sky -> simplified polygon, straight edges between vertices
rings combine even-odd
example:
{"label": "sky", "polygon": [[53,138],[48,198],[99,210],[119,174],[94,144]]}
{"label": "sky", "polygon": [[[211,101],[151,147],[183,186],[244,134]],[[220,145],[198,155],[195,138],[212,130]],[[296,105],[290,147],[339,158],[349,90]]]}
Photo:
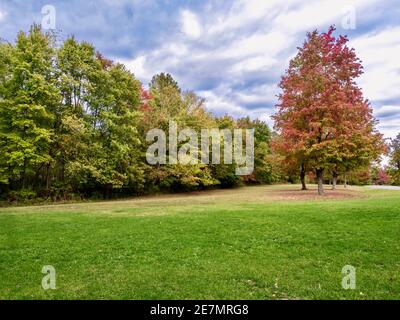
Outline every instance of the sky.
{"label": "sky", "polygon": [[162,72],[170,72],[182,89],[194,91],[206,100],[206,108],[217,115],[228,114],[238,117],[247,116],[261,119],[273,125],[270,116],[274,113],[279,91],[278,84],[290,61],[304,41],[308,31],[318,30],[325,33],[330,25],[336,25],[336,34],[344,34],[349,36],[349,46],[355,48],[357,56],[362,60],[365,72],[358,82],[363,91],[365,98],[369,99],[379,122],[378,128],[387,138],[396,136],[400,130],[400,1],[396,0],[286,0],[237,0],[233,1],[215,0],[190,1],[176,0],[102,0],[93,1],[73,0],[67,1],[13,0],[0,0],[0,38],[13,42],[19,30],[27,31],[32,23],[38,23],[47,28],[54,28],[62,40],[73,34],[78,39],[90,42],[105,56],[126,65],[146,87],[153,75]]}

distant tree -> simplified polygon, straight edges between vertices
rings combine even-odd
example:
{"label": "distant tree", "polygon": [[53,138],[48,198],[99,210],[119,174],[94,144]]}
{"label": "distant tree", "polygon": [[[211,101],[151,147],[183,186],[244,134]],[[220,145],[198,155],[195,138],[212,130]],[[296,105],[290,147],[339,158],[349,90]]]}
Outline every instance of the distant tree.
{"label": "distant tree", "polygon": [[360,167],[352,171],[347,173],[346,176],[343,176],[342,179],[346,179],[346,183],[350,183],[354,185],[368,185],[372,184],[375,166],[370,165],[366,166]]}
{"label": "distant tree", "polygon": [[375,185],[390,185],[391,182],[391,178],[386,169],[380,166],[376,166],[372,168],[372,183]]}
{"label": "distant tree", "polygon": [[272,170],[272,163],[271,165],[272,158],[268,156],[271,154],[270,146],[271,138],[271,132],[267,124],[259,119],[251,120],[250,117],[245,117],[237,120],[237,127],[243,129],[254,129],[254,169],[253,173],[249,176],[243,176],[244,181],[252,183],[272,183],[275,179]]}
{"label": "distant tree", "polygon": [[306,178],[307,174],[310,170],[303,150],[298,149],[296,145],[293,140],[289,140],[285,139],[282,135],[277,134],[274,138],[272,142],[272,148],[274,152],[278,155],[280,155],[282,163],[281,164],[282,169],[286,174],[290,182],[298,181],[295,177],[299,177],[302,186],[302,190],[307,190],[306,182]]}
{"label": "distant tree", "polygon": [[[347,47],[348,38],[340,35],[337,39],[333,35],[335,28],[331,27],[327,33],[320,34],[316,31],[307,34],[307,39],[296,56],[290,62],[289,68],[279,84],[283,92],[279,95],[278,112],[274,115],[275,127],[282,135],[282,142],[287,146],[289,153],[295,156],[300,164],[305,163],[309,168],[314,168],[318,182],[318,191],[320,195],[324,194],[323,183],[324,172],[330,169],[335,170],[349,170],[374,159],[382,152],[384,144],[381,136],[375,129],[376,122],[372,115],[372,110],[368,101],[363,98],[362,92],[354,80],[362,74],[362,66],[353,49]],[[335,179],[338,172],[334,171]]]}
{"label": "distant tree", "polygon": [[167,87],[171,87],[173,88],[181,94],[181,90],[176,80],[168,73],[161,73],[154,76],[153,77],[149,85],[150,89],[161,90],[162,90]]}
{"label": "distant tree", "polygon": [[[241,182],[241,178],[236,174],[236,166],[234,163],[230,164],[224,163],[223,152],[221,155],[221,164],[211,164],[210,169],[212,172],[213,177],[215,177],[221,186],[225,188],[230,187],[238,186]],[[221,130],[227,129],[232,130],[236,129],[237,127],[235,120],[230,115],[224,114],[226,115],[216,118],[216,127]],[[221,138],[221,145],[223,142],[223,138]]]}
{"label": "distant tree", "polygon": [[400,171],[400,134],[398,134],[395,138],[391,140],[390,149],[390,155],[391,159],[390,160],[391,164],[395,169]]}
{"label": "distant tree", "polygon": [[400,185],[400,133],[395,137],[397,138],[392,139],[390,145],[390,162],[389,164],[390,168],[389,170],[392,176],[393,182],[394,184],[399,185]]}
{"label": "distant tree", "polygon": [[[177,131],[188,128],[194,129],[198,137],[200,137],[201,129],[213,128],[218,127],[212,115],[205,111],[204,104],[205,101],[192,92],[188,92],[182,93],[177,82],[173,79],[171,75],[162,73],[158,75],[154,76],[150,84],[149,93],[142,93],[143,101],[142,109],[144,113],[143,122],[140,124],[141,130],[145,135],[148,131],[155,128],[164,130],[164,132],[169,132],[170,121],[174,121],[177,125]],[[160,189],[172,191],[180,191],[206,187],[220,184],[220,181],[214,176],[212,166],[199,163],[197,164],[172,164],[168,163],[147,167],[146,173],[147,183],[150,189]],[[143,153],[145,153],[149,143],[145,142],[143,145]],[[180,141],[177,145],[177,150],[186,142]],[[167,143],[169,143],[169,136],[167,136]],[[167,157],[170,156],[167,149]]]}

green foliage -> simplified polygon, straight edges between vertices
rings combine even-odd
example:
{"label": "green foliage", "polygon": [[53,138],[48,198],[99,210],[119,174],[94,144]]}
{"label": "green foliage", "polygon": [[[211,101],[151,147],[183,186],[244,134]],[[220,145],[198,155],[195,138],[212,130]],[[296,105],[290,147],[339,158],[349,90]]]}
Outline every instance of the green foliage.
{"label": "green foliage", "polygon": [[[229,117],[216,118],[205,110],[204,100],[191,92],[182,92],[176,80],[169,74],[162,73],[154,76],[147,92],[133,74],[123,66],[105,58],[89,43],[79,42],[73,37],[67,38],[59,48],[54,47],[55,41],[51,34],[43,33],[39,26],[33,26],[29,33],[19,33],[16,44],[0,43],[0,182],[2,197],[6,193],[15,200],[29,198],[24,191],[28,189],[44,199],[66,200],[77,195],[88,197],[133,195],[157,191],[181,191],[208,188],[217,186],[230,187],[246,182],[268,183],[273,181],[272,167],[268,161],[270,133],[268,126],[260,121],[247,118],[236,121]],[[176,122],[179,130],[187,128],[194,129],[199,137],[202,129],[227,128],[255,128],[256,159],[255,172],[251,177],[240,178],[235,174],[236,165],[170,165],[148,166],[145,156],[148,144],[145,140],[146,134],[150,129],[157,128],[167,131],[171,120]]]}
{"label": "green foliage", "polygon": [[396,170],[391,170],[389,171],[391,178],[392,184],[398,186],[400,186],[400,171]]}
{"label": "green foliage", "polygon": [[17,38],[15,47],[2,44],[2,50],[6,55],[2,60],[0,69],[2,73],[0,107],[0,147],[1,151],[0,165],[2,172],[0,180],[19,187],[25,188],[29,182],[34,180],[39,169],[48,164],[53,160],[49,150],[54,138],[54,134],[52,126],[54,121],[54,111],[60,100],[60,94],[56,84],[55,71],[53,63],[54,51],[52,44],[52,38],[50,34],[43,34],[38,26],[33,26],[28,34],[20,32]]}
{"label": "green foliage", "polygon": [[35,199],[37,197],[37,193],[31,190],[27,189],[20,189],[22,190],[14,191],[10,191],[8,197],[9,201],[14,202],[24,203],[31,200]]}
{"label": "green foliage", "polygon": [[272,158],[270,157],[271,153],[270,148],[271,132],[268,126],[265,122],[258,120],[252,120],[248,117],[237,120],[237,126],[242,129],[254,129],[254,158],[255,170],[251,176],[244,177],[244,182],[261,183],[270,183],[275,182],[277,177],[274,177],[273,169],[273,165],[271,162]]}
{"label": "green foliage", "polygon": [[181,93],[181,89],[180,89],[178,84],[169,73],[165,74],[166,73],[161,73],[154,76],[153,77],[149,85],[150,88],[155,90],[158,91],[163,91],[165,88],[170,87],[176,91],[180,93]]}
{"label": "green foliage", "polygon": [[[154,76],[150,86],[150,93],[152,98],[149,103],[150,109],[144,112],[144,120],[141,125],[144,133],[154,128],[158,128],[168,132],[170,121],[176,121],[179,131],[186,128],[194,129],[199,137],[201,133],[201,129],[216,128],[216,122],[212,115],[206,112],[204,108],[204,100],[200,98],[191,92],[182,93],[176,82],[171,75],[162,74]],[[168,164],[147,168],[146,183],[150,186],[149,188],[158,190],[183,191],[209,187],[220,184],[218,178],[213,174],[211,166],[206,165],[200,164],[182,165],[183,164],[172,165]],[[180,141],[178,148],[185,143]],[[145,144],[143,151],[149,146]]]}
{"label": "green foliage", "polygon": [[400,185],[400,134],[398,134],[395,138],[391,140],[390,149],[390,161],[388,170],[390,175],[392,179],[392,183],[395,185]]}

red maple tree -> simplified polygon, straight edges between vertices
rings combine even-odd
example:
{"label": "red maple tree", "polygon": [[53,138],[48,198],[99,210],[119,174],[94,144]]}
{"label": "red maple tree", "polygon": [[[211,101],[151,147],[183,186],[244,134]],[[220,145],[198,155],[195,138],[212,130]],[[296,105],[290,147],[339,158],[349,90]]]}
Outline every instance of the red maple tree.
{"label": "red maple tree", "polygon": [[289,157],[297,159],[299,169],[305,167],[314,169],[318,180],[318,193],[323,195],[323,175],[328,169],[336,175],[354,168],[379,157],[384,148],[382,136],[375,128],[376,122],[372,114],[372,109],[368,101],[363,96],[361,89],[357,86],[355,79],[363,73],[363,68],[353,49],[347,47],[348,38],[345,36],[333,37],[335,29],[332,25],[328,32],[320,34],[316,31],[307,34],[307,38],[295,57],[290,62],[289,66],[279,85],[283,92],[279,96],[278,111],[274,116],[275,128],[281,135],[282,146]]}

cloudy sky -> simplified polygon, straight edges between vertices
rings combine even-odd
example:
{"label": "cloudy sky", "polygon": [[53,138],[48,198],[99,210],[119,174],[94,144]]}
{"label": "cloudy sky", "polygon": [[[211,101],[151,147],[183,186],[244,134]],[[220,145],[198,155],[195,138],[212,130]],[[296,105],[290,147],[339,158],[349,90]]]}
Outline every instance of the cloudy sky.
{"label": "cloudy sky", "polygon": [[272,124],[270,117],[274,112],[278,90],[277,85],[297,47],[304,41],[306,32],[316,29],[324,31],[332,24],[336,25],[338,33],[347,34],[365,68],[365,73],[359,81],[365,95],[371,102],[376,116],[380,121],[379,129],[388,137],[394,136],[400,129],[400,2],[396,0],[334,0],[237,0],[233,1],[211,0],[186,1],[180,0],[107,0],[90,1],[74,0],[65,1],[15,0],[1,0],[0,5],[0,37],[12,42],[19,30],[27,30],[33,22],[43,23],[48,26],[52,12],[46,5],[54,6],[55,12],[55,26],[62,39],[72,34],[81,40],[86,40],[94,44],[98,50],[108,57],[126,64],[146,86],[153,74],[164,71],[172,74],[178,81],[183,89],[192,90],[206,99],[208,109],[217,114],[229,113],[235,116],[245,116],[258,117]]}

